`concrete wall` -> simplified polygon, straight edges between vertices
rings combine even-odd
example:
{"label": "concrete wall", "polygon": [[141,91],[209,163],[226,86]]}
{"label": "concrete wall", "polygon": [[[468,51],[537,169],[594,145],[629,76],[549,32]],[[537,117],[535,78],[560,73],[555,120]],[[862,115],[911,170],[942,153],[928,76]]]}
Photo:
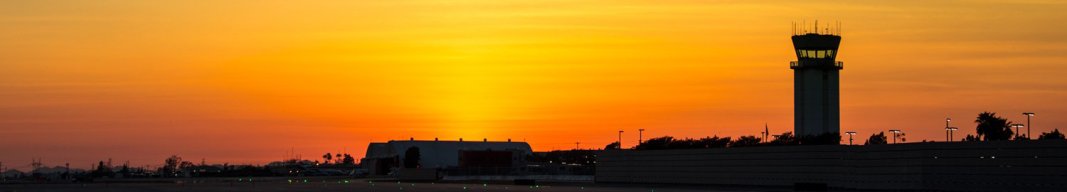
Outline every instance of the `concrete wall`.
{"label": "concrete wall", "polygon": [[999,191],[1067,191],[1067,141],[1008,142],[993,142],[918,143],[872,146],[782,146],[712,149],[657,150],[649,151],[604,151],[598,154],[596,182],[705,184],[789,186],[799,183],[822,183],[834,188],[862,189]]}

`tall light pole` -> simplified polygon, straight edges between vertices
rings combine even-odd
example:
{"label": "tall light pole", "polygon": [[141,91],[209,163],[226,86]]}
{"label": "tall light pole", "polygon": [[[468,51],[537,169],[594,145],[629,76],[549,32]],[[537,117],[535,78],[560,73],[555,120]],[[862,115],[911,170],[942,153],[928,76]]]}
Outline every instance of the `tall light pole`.
{"label": "tall light pole", "polygon": [[845,133],[848,135],[849,135],[849,145],[853,145],[853,135],[854,135],[857,133],[853,131],[849,131]]}
{"label": "tall light pole", "polygon": [[1032,112],[1024,112],[1023,115],[1026,115],[1027,119],[1027,125],[1026,123],[1027,131],[1027,135],[1026,133],[1027,139],[1031,139],[1031,133],[1030,131],[1032,126],[1031,123],[1031,117],[1032,117],[1036,114]]}
{"label": "tall light pole", "polygon": [[956,127],[947,127],[946,130],[947,131],[950,133],[949,138],[949,142],[953,141],[954,130],[955,131],[959,129]]}
{"label": "tall light pole", "polygon": [[951,118],[946,118],[945,122],[946,124],[945,128],[946,130],[946,142],[950,142],[951,141],[950,130],[949,131],[950,126]]}
{"label": "tall light pole", "polygon": [[639,129],[639,140],[638,144],[639,146],[642,142],[643,144],[643,140],[642,135],[644,130],[645,132],[645,129]]}
{"label": "tall light pole", "polygon": [[1022,124],[1013,124],[1010,126],[1016,129],[1015,132],[1015,138],[1012,139],[1014,139],[1019,137],[1019,128],[1026,126]]}
{"label": "tall light pole", "polygon": [[903,131],[899,130],[893,129],[895,130],[889,130],[889,132],[893,133],[893,144],[896,144],[897,143],[897,139],[898,135]]}
{"label": "tall light pole", "polygon": [[618,133],[618,139],[617,143],[619,144],[619,149],[623,149],[621,141],[621,138],[624,131],[623,130],[619,130]]}

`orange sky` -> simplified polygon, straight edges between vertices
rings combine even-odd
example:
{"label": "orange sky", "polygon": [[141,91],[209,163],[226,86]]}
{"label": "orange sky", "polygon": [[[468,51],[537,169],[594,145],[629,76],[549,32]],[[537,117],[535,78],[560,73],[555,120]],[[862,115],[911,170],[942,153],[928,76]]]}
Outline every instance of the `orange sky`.
{"label": "orange sky", "polygon": [[197,161],[204,157],[208,162],[261,163],[282,158],[290,148],[308,158],[345,150],[361,157],[368,142],[411,138],[526,140],[537,150],[570,149],[580,140],[583,147],[601,147],[615,140],[617,130],[626,130],[624,145],[636,143],[636,129],[646,128],[646,138],[667,135],[682,137],[757,135],[767,122],[773,132],[792,131],[792,87],[790,23],[816,19],[843,22],[841,106],[843,130],[857,130],[863,138],[877,131],[897,128],[907,131],[909,141],[944,140],[943,119],[949,115],[962,130],[956,137],[973,132],[975,114],[985,110],[997,112],[1014,121],[1025,121],[1019,112],[1036,111],[1034,133],[1067,126],[1067,64],[1067,5],[1060,1],[1022,0],[984,1],[761,1],[600,1],[592,0],[514,1],[490,0],[444,1],[407,0],[389,1],[308,0],[302,1],[181,1],[37,0],[0,2],[0,159],[6,167],[25,167],[33,157],[43,158],[45,164],[85,167],[98,160],[131,161],[132,165],[159,164],[172,153]]}

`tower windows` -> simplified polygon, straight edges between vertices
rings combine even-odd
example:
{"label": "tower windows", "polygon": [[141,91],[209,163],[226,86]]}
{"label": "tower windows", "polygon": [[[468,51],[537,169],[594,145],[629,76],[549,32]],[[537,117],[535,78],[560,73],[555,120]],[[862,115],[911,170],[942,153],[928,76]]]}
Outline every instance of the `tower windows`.
{"label": "tower windows", "polygon": [[833,58],[834,56],[834,50],[797,50],[798,56],[801,58],[814,58],[818,59],[829,58]]}

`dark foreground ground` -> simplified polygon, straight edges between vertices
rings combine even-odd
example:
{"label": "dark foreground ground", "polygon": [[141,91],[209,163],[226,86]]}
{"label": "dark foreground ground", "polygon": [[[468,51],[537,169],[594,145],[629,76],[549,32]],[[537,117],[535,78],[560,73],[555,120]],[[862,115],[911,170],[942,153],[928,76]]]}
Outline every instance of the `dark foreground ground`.
{"label": "dark foreground ground", "polygon": [[313,179],[306,182],[302,180],[295,180],[291,182],[287,179],[269,181],[247,182],[238,182],[234,180],[223,180],[169,183],[164,182],[146,183],[101,183],[79,184],[0,184],[0,192],[40,191],[45,192],[130,192],[139,191],[160,192],[183,191],[212,192],[222,192],[261,191],[265,192],[314,191],[404,192],[460,192],[483,191],[518,191],[587,192],[657,192],[736,191],[790,191],[789,189],[771,188],[753,188],[689,186],[650,185],[575,183],[545,183],[535,186],[515,185],[507,183],[443,183],[382,181],[331,179]]}

